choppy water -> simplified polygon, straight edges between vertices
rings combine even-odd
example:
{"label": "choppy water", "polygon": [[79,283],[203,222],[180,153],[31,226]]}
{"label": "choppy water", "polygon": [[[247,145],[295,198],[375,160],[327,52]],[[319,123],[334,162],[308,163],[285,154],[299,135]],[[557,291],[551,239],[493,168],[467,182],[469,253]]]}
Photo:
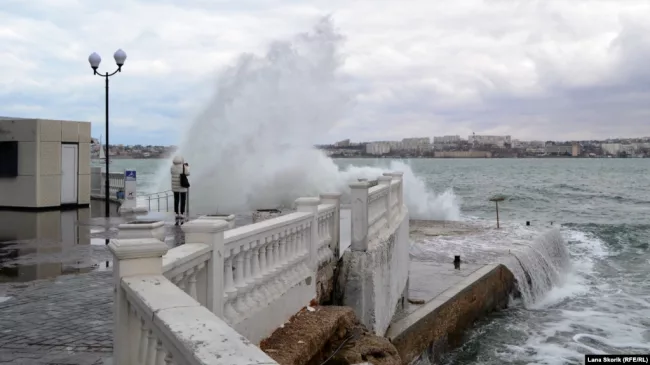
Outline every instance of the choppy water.
{"label": "choppy water", "polygon": [[[470,335],[470,340],[446,359],[447,364],[583,364],[585,353],[649,353],[650,347],[650,159],[496,159],[492,160],[411,160],[414,173],[426,179],[429,186],[439,191],[452,186],[461,203],[463,216],[494,220],[494,205],[486,200],[494,194],[504,194],[507,198],[500,206],[500,214],[503,221],[524,223],[527,219],[534,225],[548,224],[552,221],[561,225],[561,232],[568,244],[572,269],[562,277],[562,284],[553,288],[527,309],[520,303],[483,321]],[[361,163],[346,159],[345,163]]]}
{"label": "choppy water", "polygon": [[[460,201],[463,216],[487,221],[495,219],[493,203],[486,201],[491,195],[502,194],[508,198],[499,206],[502,221],[514,223],[529,221],[536,226],[553,223],[561,226],[561,234],[568,243],[571,270],[562,274],[562,284],[555,286],[528,306],[518,304],[483,321],[469,335],[471,340],[444,360],[450,364],[582,364],[585,353],[649,353],[650,347],[650,159],[514,159],[446,160],[414,159],[409,162],[415,175],[423,179],[429,188],[441,192],[451,187]],[[153,180],[157,167],[149,169],[153,161],[115,161],[114,168],[136,166],[143,189],[155,186]],[[387,166],[389,161],[382,159],[337,160],[339,166],[356,165]]]}

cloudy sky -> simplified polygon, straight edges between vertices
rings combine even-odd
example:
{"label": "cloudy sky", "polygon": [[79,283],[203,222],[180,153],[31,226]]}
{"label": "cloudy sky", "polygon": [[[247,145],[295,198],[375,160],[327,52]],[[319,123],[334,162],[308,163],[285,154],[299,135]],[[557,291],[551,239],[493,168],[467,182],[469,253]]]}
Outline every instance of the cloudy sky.
{"label": "cloudy sky", "polygon": [[233,1],[211,0],[3,0],[0,9],[0,115],[93,121],[93,135],[98,138],[104,127],[104,80],[93,75],[86,59],[93,50],[102,56],[101,72],[114,69],[113,52],[121,47],[129,55],[122,73],[111,79],[111,143],[171,144],[207,101],[220,69],[234,63],[238,55],[245,52],[264,54],[271,41],[310,30],[321,17],[328,14],[345,39],[342,52],[346,59],[339,76],[353,86],[355,106],[321,142],[328,142],[340,139],[379,140],[451,134],[511,134],[513,138],[566,140],[650,135],[650,0],[484,0],[433,1],[429,0],[241,0]]}

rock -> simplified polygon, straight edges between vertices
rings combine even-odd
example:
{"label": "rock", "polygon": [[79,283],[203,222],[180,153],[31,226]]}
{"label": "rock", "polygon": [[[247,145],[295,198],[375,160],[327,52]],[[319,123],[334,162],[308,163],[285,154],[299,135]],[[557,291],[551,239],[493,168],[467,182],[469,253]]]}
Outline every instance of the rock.
{"label": "rock", "polygon": [[327,365],[357,365],[363,363],[368,363],[374,365],[402,365],[401,359],[396,349],[388,339],[373,334],[360,324],[356,324],[351,330],[351,335],[356,335],[354,338],[345,343],[341,349],[336,353],[332,357],[327,363]]}
{"label": "rock", "polygon": [[367,363],[374,365],[401,365],[401,360],[396,348],[392,345],[388,339],[375,335],[369,331],[359,322],[351,308],[334,306],[315,306],[312,302],[313,311],[306,309],[300,312],[281,328],[277,329],[271,336],[260,343],[260,348],[281,365],[321,365],[327,360],[327,365],[356,365]]}

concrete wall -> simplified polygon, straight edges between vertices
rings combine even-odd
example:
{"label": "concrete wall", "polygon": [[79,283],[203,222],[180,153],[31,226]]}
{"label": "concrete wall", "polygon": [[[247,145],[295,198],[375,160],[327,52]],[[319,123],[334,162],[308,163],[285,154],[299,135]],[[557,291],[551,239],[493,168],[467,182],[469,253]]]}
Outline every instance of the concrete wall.
{"label": "concrete wall", "polygon": [[90,122],[80,122],[36,119],[2,118],[0,122],[0,141],[17,141],[19,160],[18,176],[14,178],[0,178],[0,207],[31,208],[42,208],[57,207],[61,205],[61,143],[78,143],[78,205],[86,205],[90,203]]}
{"label": "concrete wall", "polygon": [[400,223],[380,233],[378,238],[370,242],[367,251],[346,251],[343,256],[338,277],[338,299],[343,305],[352,307],[360,321],[370,330],[380,336],[384,335],[399,305],[403,304],[404,295],[408,292],[409,254],[410,245],[409,234],[409,217],[407,208],[403,206],[401,216],[396,221]]}
{"label": "concrete wall", "polygon": [[438,363],[441,355],[462,344],[464,331],[470,328],[475,321],[483,317],[489,312],[503,308],[507,306],[509,295],[514,287],[514,276],[505,266],[498,264],[492,264],[480,269],[404,318],[393,323],[386,335],[396,347],[404,364],[408,364],[420,358],[426,358],[426,363]]}

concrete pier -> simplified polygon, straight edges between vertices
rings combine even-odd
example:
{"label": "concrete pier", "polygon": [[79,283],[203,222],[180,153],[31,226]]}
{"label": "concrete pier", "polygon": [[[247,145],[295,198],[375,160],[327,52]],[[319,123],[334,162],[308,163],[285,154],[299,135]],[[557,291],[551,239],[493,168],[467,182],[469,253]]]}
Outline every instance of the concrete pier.
{"label": "concrete pier", "polygon": [[[434,364],[447,352],[463,344],[464,334],[474,323],[491,312],[505,308],[516,284],[514,274],[503,264],[513,259],[510,250],[522,249],[532,242],[534,237],[542,234],[542,230],[528,226],[523,230],[515,224],[500,230],[471,223],[432,221],[411,221],[410,235],[413,245],[410,265],[408,302],[403,310],[395,315],[386,333],[386,337],[394,344],[404,365],[423,357]],[[454,259],[460,255],[460,264]]]}

